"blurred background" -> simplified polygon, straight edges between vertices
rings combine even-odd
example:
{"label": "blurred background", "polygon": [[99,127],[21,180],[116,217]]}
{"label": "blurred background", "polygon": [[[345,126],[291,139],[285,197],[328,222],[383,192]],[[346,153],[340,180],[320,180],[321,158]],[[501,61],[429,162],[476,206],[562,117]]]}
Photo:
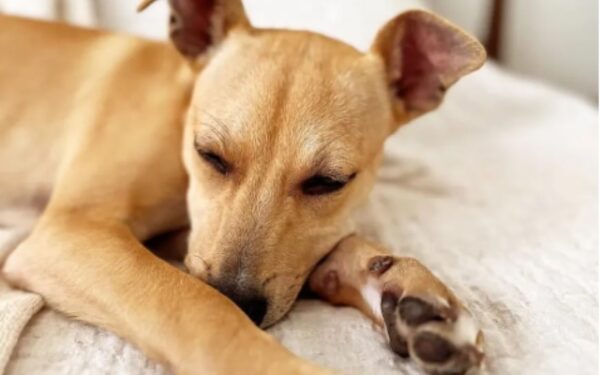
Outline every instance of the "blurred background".
{"label": "blurred background", "polygon": [[[338,37],[362,49],[368,48],[374,33],[386,21],[380,15],[391,15],[410,8],[427,8],[450,19],[475,35],[488,47],[489,54],[501,64],[514,72],[532,77],[562,88],[597,103],[598,95],[598,1],[593,0],[377,0],[243,0],[253,22],[257,26],[282,26],[315,30]],[[96,27],[137,34],[151,38],[164,39],[166,34],[167,0],[160,0],[141,15],[135,15],[136,0],[0,0],[0,11],[48,19],[57,19],[85,26]],[[385,9],[374,12],[372,8]]]}

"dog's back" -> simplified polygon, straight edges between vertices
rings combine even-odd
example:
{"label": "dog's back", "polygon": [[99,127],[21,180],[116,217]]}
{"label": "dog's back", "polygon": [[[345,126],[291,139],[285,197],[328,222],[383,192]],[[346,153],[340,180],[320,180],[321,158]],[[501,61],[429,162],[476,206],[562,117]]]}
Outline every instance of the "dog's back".
{"label": "dog's back", "polygon": [[[0,207],[38,204],[46,200],[61,162],[65,158],[70,137],[77,137],[80,131],[72,131],[76,128],[94,132],[107,128],[106,124],[117,121],[113,117],[132,115],[122,126],[150,126],[157,121],[148,121],[147,118],[162,118],[156,113],[164,110],[157,103],[166,98],[186,96],[188,88],[183,61],[170,45],[165,43],[153,42],[130,36],[14,17],[0,16],[0,50],[4,52],[0,62],[0,163],[1,184],[0,189]],[[121,137],[127,137],[127,129],[122,129]]]}

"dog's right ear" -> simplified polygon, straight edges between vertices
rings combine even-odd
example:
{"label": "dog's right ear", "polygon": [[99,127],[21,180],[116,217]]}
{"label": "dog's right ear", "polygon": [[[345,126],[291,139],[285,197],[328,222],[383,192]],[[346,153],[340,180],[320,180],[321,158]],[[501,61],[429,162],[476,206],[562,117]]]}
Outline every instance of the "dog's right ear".
{"label": "dog's right ear", "polygon": [[371,49],[373,53],[380,56],[384,63],[397,126],[434,109],[440,104],[447,89],[463,76],[477,69],[484,63],[486,55],[484,48],[476,39],[448,21],[425,11],[416,10],[406,12],[389,21],[379,32]]}
{"label": "dog's right ear", "polygon": [[[250,28],[250,24],[240,0],[169,0],[171,12],[169,20],[169,35],[173,43],[180,53],[191,60],[195,61],[221,42],[231,30],[238,28]],[[143,0],[138,7],[138,11],[142,11],[156,0]]]}

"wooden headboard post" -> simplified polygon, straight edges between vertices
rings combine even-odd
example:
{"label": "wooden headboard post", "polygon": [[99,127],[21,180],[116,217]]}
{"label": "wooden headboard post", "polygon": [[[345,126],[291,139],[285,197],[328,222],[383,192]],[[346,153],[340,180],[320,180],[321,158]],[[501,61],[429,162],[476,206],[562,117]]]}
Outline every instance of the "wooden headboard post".
{"label": "wooden headboard post", "polygon": [[503,23],[505,12],[505,0],[493,0],[493,2],[490,17],[490,25],[487,37],[486,48],[489,57],[497,60],[501,60],[501,47]]}

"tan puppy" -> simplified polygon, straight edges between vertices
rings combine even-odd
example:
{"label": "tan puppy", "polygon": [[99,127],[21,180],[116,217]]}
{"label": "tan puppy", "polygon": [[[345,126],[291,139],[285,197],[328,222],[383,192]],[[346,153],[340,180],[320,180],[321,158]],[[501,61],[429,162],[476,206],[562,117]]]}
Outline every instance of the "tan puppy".
{"label": "tan puppy", "polygon": [[[126,36],[5,17],[0,17],[0,49],[5,52],[0,62],[0,220],[9,213],[33,207],[44,211],[32,232],[4,263],[4,274],[15,284],[42,294],[52,307],[88,322],[113,330],[180,373],[315,373],[326,372],[296,358],[255,327],[234,304],[207,284],[229,296],[255,323],[266,327],[281,318],[289,309],[304,282],[320,260],[334,249],[309,282],[327,301],[354,305],[386,325],[393,349],[404,356],[410,354],[427,370],[442,373],[459,373],[481,362],[481,336],[466,310],[433,275],[413,260],[389,257],[384,250],[354,236],[339,242],[352,232],[351,213],[364,199],[374,183],[384,141],[398,126],[438,106],[447,87],[482,64],[486,55],[477,41],[446,21],[423,11],[406,12],[389,22],[380,32],[367,55],[333,39],[307,32],[251,28],[239,0],[172,0],[171,39],[185,59],[181,59],[170,46]],[[191,275],[180,272],[154,256],[141,244],[149,238],[190,225],[191,230],[185,263]]]}

